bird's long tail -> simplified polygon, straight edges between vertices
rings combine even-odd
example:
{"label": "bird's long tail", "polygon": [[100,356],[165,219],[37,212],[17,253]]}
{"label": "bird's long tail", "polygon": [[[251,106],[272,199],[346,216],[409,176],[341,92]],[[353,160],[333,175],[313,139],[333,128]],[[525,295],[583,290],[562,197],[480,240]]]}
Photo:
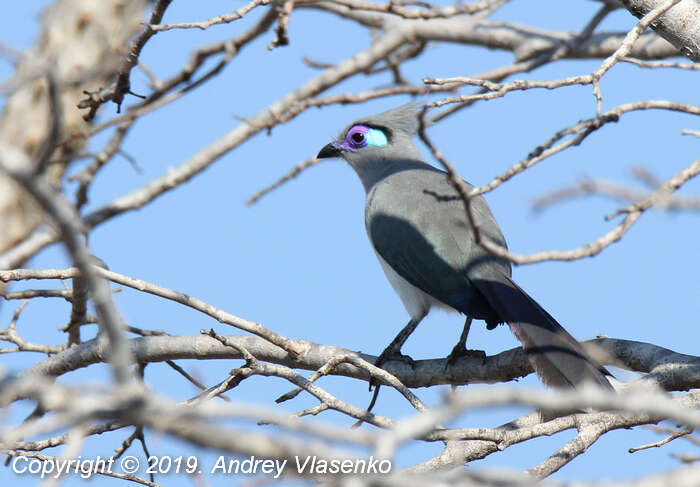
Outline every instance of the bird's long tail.
{"label": "bird's long tail", "polygon": [[487,280],[472,280],[493,309],[497,310],[502,321],[507,322],[511,330],[521,343],[535,371],[546,385],[557,387],[579,387],[585,383],[592,383],[613,390],[605,375],[612,375],[586,353],[580,343],[576,340],[546,311],[532,298],[507,276],[503,275]]}

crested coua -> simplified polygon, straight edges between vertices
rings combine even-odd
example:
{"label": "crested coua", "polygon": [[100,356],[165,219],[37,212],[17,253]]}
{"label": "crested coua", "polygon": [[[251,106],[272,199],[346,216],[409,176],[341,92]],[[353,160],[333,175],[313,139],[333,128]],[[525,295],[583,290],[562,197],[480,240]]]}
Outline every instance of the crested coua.
{"label": "crested coua", "polygon": [[[405,341],[434,305],[464,313],[467,318],[462,336],[450,355],[450,360],[475,351],[466,350],[466,339],[472,319],[484,320],[490,330],[500,323],[506,323],[522,345],[534,369],[545,384],[556,387],[578,387],[586,382],[610,389],[607,371],[586,354],[581,345],[546,311],[511,279],[511,263],[494,257],[476,243],[473,230],[467,218],[462,200],[447,178],[446,173],[424,162],[412,139],[417,132],[420,106],[409,104],[377,115],[365,117],[353,122],[319,152],[318,158],[343,157],[357,173],[366,191],[365,222],[368,235],[381,266],[410,316],[408,323],[379,357],[377,365],[393,359],[408,359],[399,352]],[[482,237],[504,247],[506,242],[484,198],[479,196],[471,198],[471,208]]]}

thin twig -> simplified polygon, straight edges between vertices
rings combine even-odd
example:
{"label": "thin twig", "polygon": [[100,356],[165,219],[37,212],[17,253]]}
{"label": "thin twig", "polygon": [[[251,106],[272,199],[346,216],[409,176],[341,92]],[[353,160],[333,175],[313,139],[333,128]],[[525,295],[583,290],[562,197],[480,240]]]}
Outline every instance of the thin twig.
{"label": "thin twig", "polygon": [[208,20],[200,22],[191,22],[171,24],[165,24],[151,23],[150,28],[153,32],[158,32],[175,29],[190,29],[195,28],[205,30],[211,26],[229,23],[244,17],[245,15],[256,7],[270,4],[273,0],[253,0],[253,1],[230,14],[226,14],[208,19]]}
{"label": "thin twig", "polygon": [[647,444],[637,447],[629,448],[628,451],[630,453],[634,453],[643,450],[653,448],[660,447],[678,438],[689,435],[693,432],[694,428],[690,427],[687,427],[683,429],[673,433],[669,436],[659,441],[652,443]]}

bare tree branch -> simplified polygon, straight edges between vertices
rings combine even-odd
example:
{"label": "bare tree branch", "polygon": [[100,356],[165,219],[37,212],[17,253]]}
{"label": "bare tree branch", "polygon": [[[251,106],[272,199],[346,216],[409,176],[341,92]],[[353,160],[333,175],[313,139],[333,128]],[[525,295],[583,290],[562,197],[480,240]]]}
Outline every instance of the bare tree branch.
{"label": "bare tree branch", "polygon": [[92,120],[96,114],[98,108],[104,103],[108,101],[113,101],[117,106],[117,114],[121,109],[121,105],[126,94],[135,94],[131,92],[130,75],[132,68],[138,64],[138,59],[142,49],[146,43],[156,32],[150,28],[151,24],[159,24],[167,8],[172,0],[157,0],[153,8],[149,23],[144,25],[138,35],[131,43],[128,49],[128,53],[121,64],[117,78],[111,86],[95,91],[83,91],[88,97],[82,100],[78,104],[78,108],[87,108],[90,110],[83,116],[86,121]]}
{"label": "bare tree branch", "polygon": [[[278,333],[270,324],[250,321],[190,295],[96,266],[86,243],[98,226],[147,206],[187,182],[261,132],[268,133],[313,108],[358,103],[399,95],[430,96],[425,105],[446,107],[421,118],[420,135],[436,159],[442,163],[465,206],[465,218],[471,218],[470,198],[497,188],[550,157],[569,151],[611,122],[628,127],[631,113],[648,110],[698,116],[700,111],[668,76],[689,76],[700,64],[679,62],[679,54],[697,62],[697,4],[692,0],[624,0],[624,7],[642,19],[633,27],[611,32],[600,30],[602,23],[624,25],[619,16],[608,15],[623,4],[607,0],[588,9],[589,15],[558,30],[520,23],[505,0],[480,0],[439,5],[423,0],[249,0],[232,10],[161,24],[171,0],[156,0],[139,28],[147,2],[56,0],[45,16],[38,45],[24,56],[2,44],[0,50],[17,67],[14,75],[0,86],[0,96],[7,96],[0,125],[0,167],[8,177],[0,178],[0,269],[1,295],[7,300],[24,300],[0,331],[1,353],[35,360],[0,379],[0,404],[21,421],[9,420],[0,437],[8,462],[30,460],[49,468],[83,455],[87,439],[112,432],[101,444],[115,440],[111,461],[129,454],[160,455],[147,436],[155,433],[184,443],[194,454],[205,448],[236,457],[254,456],[282,462],[312,456],[322,461],[387,461],[392,473],[325,476],[288,467],[279,478],[353,485],[565,486],[570,482],[538,480],[555,473],[611,432],[642,426],[665,436],[657,441],[619,451],[663,448],[678,437],[695,446],[694,428],[700,427],[700,359],[648,343],[610,338],[591,340],[583,346],[599,362],[639,373],[625,384],[615,379],[616,395],[592,391],[546,391],[492,386],[457,392],[456,385],[514,381],[533,372],[521,347],[482,358],[417,360],[413,366],[390,361],[383,370],[374,366],[374,356]],[[284,75],[275,78],[285,93],[275,102],[260,100],[253,115],[236,113],[237,125],[208,145],[195,148],[164,173],[114,198],[101,193],[120,154],[138,169],[152,162],[138,146],[149,124],[138,121],[195,93],[235,64],[238,84],[267,82],[246,59],[268,64],[290,51],[270,54],[263,48],[287,45],[292,34],[305,42],[316,33],[300,27],[310,15],[327,23],[344,22],[358,33],[344,60],[308,52],[313,75],[293,89]],[[479,188],[466,187],[426,131],[484,99],[510,103],[512,91],[557,90],[576,85],[589,85],[596,99],[596,115],[548,135],[523,159]],[[597,177],[546,196],[543,205],[582,194],[603,194],[623,201],[622,220],[606,234],[577,249],[517,255],[476,236],[487,250],[518,263],[572,259],[596,255],[621,237],[649,209],[698,210],[695,199],[675,192],[700,172],[699,159],[664,182],[644,167],[634,170],[640,189],[613,184]],[[152,305],[160,298],[188,306],[200,315],[245,331],[230,337],[211,327],[198,336],[175,336],[173,323],[149,322],[126,305],[125,314],[136,320],[126,327],[115,310],[108,281],[135,290]],[[602,110],[604,84],[626,71],[614,65],[625,62],[642,86],[651,70],[664,81],[657,87],[677,101],[643,99]],[[525,473],[462,466],[534,439],[564,433],[558,448],[533,461]],[[392,387],[415,413],[399,420],[391,407],[374,414],[365,394],[353,394],[342,385],[353,379]],[[695,454],[675,455],[689,467],[614,484],[633,487],[664,485],[695,487],[699,473]],[[516,404],[530,411],[501,425],[462,427],[461,417],[483,409],[502,409]],[[47,245],[62,241],[75,268],[18,269]],[[154,63],[148,45],[159,51],[185,29],[192,43],[187,61],[174,67],[168,55]],[[500,55],[485,62],[478,55],[439,66],[424,62],[445,45],[458,52],[496,50]],[[274,381],[287,384],[272,407],[251,402],[245,389]],[[96,386],[77,379],[76,371],[110,363],[117,383]],[[181,360],[236,360],[233,370],[207,377]],[[80,103],[92,120],[102,104],[111,100],[126,109],[89,126],[75,107]],[[427,456],[404,470],[394,464],[397,452],[424,445]],[[248,205],[320,161],[310,158],[249,200]],[[144,98],[125,103],[138,64],[146,78]],[[453,385],[442,401],[424,402],[414,388]],[[94,474],[154,486],[157,480],[99,469]],[[163,389],[162,371],[196,396],[177,393],[178,400],[160,396],[183,388]],[[35,318],[48,303],[40,298],[63,298],[67,303],[50,301],[62,310],[39,322]],[[368,423],[375,427],[355,429],[324,422],[323,414],[334,421]],[[577,64],[560,60],[596,60],[583,74],[571,75]],[[38,288],[25,280],[72,280]],[[576,482],[582,487],[603,487],[604,481]],[[254,276],[242,276],[235,283],[244,286]],[[653,426],[663,421],[677,422],[677,427]],[[238,89],[230,101],[245,101]],[[699,135],[691,124],[682,134]],[[92,299],[98,316],[87,313]],[[207,37],[218,32],[228,38]]]}
{"label": "bare tree branch", "polygon": [[[700,6],[695,1],[682,1],[667,12],[651,25],[655,32],[675,46],[682,54],[695,62],[700,62]],[[641,18],[661,5],[661,0],[619,0],[633,15]]]}
{"label": "bare tree branch", "polygon": [[[538,197],[533,203],[533,209],[539,211],[543,210],[550,206],[566,200],[583,196],[600,195],[627,202],[639,201],[647,197],[649,193],[604,180],[585,179],[576,184],[556,190]],[[681,196],[672,196],[654,207],[664,211],[700,211],[700,198]]]}

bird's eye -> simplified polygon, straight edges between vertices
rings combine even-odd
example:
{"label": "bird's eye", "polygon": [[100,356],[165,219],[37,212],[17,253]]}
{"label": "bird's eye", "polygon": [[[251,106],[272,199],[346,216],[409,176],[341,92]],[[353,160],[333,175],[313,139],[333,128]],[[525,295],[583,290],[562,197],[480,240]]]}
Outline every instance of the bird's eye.
{"label": "bird's eye", "polygon": [[366,126],[362,125],[355,125],[347,133],[345,142],[349,150],[354,151],[362,148],[367,145],[367,140],[366,135],[370,129]]}
{"label": "bird's eye", "polygon": [[360,132],[356,132],[351,135],[352,140],[357,144],[362,144],[365,138],[364,134],[363,134]]}

